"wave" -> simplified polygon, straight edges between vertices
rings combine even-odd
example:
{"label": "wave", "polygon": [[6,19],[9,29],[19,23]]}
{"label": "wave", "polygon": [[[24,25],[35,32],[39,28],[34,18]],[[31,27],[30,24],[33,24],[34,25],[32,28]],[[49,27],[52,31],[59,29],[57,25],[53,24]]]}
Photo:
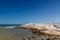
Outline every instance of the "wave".
{"label": "wave", "polygon": [[17,26],[7,26],[4,28],[15,28]]}

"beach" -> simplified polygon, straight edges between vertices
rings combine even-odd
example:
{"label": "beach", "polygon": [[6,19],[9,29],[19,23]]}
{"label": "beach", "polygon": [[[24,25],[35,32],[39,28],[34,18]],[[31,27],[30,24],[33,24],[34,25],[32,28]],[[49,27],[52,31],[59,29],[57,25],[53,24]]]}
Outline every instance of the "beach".
{"label": "beach", "polygon": [[28,30],[24,29],[16,28],[12,28],[0,27],[0,40],[25,40],[23,39],[28,40],[26,39],[30,38],[30,40],[60,40],[60,36],[56,36],[46,35],[39,34],[35,34]]}
{"label": "beach", "polygon": [[27,31],[28,30],[18,29],[12,28],[0,27],[0,40],[22,40],[22,38],[24,38],[25,36],[25,38],[32,33]]}

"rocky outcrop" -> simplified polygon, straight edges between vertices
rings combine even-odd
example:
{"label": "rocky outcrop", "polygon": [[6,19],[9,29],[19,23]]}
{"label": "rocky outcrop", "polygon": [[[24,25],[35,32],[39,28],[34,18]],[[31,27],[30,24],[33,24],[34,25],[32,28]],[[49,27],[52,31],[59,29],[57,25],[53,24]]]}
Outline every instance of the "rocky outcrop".
{"label": "rocky outcrop", "polygon": [[18,27],[16,28],[20,28],[29,30],[34,33],[47,35],[55,35],[60,36],[60,29],[57,29],[53,26],[55,25],[49,24],[35,24],[31,23],[29,24],[25,24]]}

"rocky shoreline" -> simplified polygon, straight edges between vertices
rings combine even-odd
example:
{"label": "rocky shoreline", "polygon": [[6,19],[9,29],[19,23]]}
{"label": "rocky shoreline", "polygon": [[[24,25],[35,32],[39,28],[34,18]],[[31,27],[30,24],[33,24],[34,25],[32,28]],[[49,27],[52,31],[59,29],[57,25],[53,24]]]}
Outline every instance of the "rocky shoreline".
{"label": "rocky shoreline", "polygon": [[48,35],[55,35],[60,36],[60,30],[55,28],[54,25],[47,25],[43,24],[45,25],[41,24],[37,25],[39,24],[25,24],[23,25],[22,25],[18,27],[15,28],[19,28],[26,29],[34,33],[35,32],[36,33]]}
{"label": "rocky shoreline", "polygon": [[[31,24],[25,24],[17,27],[15,28],[19,28],[26,29],[30,31],[34,34],[39,36],[42,35],[47,35],[47,36],[46,40],[56,40],[60,40],[60,29],[55,28],[59,26],[51,24],[35,24],[29,23]],[[43,37],[42,39],[39,40],[45,40]],[[30,40],[30,39],[29,38],[29,40]]]}

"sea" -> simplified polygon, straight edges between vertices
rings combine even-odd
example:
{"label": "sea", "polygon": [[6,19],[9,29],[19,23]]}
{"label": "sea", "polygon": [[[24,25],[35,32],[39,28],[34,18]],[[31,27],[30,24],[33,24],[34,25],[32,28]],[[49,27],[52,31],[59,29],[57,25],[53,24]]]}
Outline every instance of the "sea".
{"label": "sea", "polygon": [[[48,36],[46,35],[38,35],[34,34],[30,31],[25,29],[15,28],[16,27],[22,25],[20,24],[0,24],[0,40],[47,40]],[[50,35],[49,37],[51,37]]]}
{"label": "sea", "polygon": [[16,27],[22,25],[20,24],[0,24],[0,40],[22,40],[26,39],[32,35],[33,35],[32,32],[29,31],[25,29],[15,28]]}

